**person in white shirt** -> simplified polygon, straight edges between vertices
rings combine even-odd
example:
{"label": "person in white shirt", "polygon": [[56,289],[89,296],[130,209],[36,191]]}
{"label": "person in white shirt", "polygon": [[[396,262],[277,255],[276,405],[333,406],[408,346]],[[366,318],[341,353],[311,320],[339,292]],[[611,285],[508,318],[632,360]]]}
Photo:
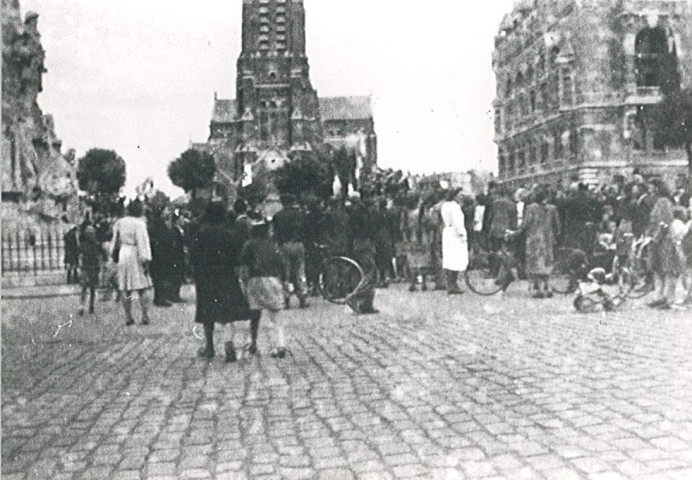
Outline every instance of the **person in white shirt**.
{"label": "person in white shirt", "polygon": [[467,234],[464,223],[464,216],[459,203],[455,200],[458,194],[458,190],[449,190],[445,198],[445,202],[441,205],[440,212],[443,225],[442,244],[443,269],[445,270],[447,277],[447,288],[448,294],[460,294],[464,292],[458,286],[457,281],[459,272],[465,271],[468,265],[468,249]]}

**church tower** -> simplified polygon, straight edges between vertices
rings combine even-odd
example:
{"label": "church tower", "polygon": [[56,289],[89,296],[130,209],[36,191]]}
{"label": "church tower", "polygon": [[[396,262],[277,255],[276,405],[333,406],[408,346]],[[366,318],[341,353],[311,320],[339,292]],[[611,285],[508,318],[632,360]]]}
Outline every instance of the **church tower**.
{"label": "church tower", "polygon": [[306,52],[305,11],[303,0],[243,0],[242,15],[242,48],[237,62],[236,99],[221,99],[215,95],[209,137],[206,143],[192,144],[193,148],[204,150],[214,155],[218,166],[224,177],[233,180],[253,181],[249,171],[256,173],[277,168],[292,158],[291,153],[324,151],[323,146],[333,151],[345,149],[366,171],[377,164],[376,137],[371,101],[370,97],[332,97],[319,99],[310,81],[310,70]]}
{"label": "church tower", "polygon": [[[237,63],[237,92],[236,119],[253,119],[251,146],[259,150],[273,149],[283,151],[309,149],[319,134],[319,106],[317,94],[310,82],[305,42],[305,12],[302,0],[243,0],[242,50]],[[248,130],[248,125],[244,125],[244,131]]]}

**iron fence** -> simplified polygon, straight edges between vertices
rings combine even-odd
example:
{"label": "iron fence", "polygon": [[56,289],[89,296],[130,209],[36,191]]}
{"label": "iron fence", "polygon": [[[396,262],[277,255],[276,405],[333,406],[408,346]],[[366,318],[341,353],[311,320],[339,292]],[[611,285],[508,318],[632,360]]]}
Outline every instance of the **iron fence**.
{"label": "iron fence", "polygon": [[59,226],[53,227],[43,227],[36,229],[2,231],[2,274],[11,273],[25,275],[36,275],[60,271],[64,270],[65,245],[63,229]]}

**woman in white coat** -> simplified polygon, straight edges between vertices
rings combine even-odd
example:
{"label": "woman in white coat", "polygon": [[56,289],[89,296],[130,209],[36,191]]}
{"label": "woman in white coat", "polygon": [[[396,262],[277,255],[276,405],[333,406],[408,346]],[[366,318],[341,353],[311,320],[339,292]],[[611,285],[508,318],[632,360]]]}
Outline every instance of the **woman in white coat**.
{"label": "woman in white coat", "polygon": [[447,278],[447,288],[448,294],[460,294],[464,292],[459,289],[457,282],[459,272],[465,271],[468,265],[468,247],[467,234],[464,223],[464,215],[460,206],[456,199],[458,191],[454,190],[448,191],[440,210],[443,225],[442,242],[443,269],[445,270]]}

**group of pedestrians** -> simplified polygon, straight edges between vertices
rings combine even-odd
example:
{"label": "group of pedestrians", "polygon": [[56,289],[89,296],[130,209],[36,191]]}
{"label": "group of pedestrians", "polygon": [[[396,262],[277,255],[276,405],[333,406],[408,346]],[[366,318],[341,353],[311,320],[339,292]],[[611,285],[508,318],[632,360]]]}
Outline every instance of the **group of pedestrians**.
{"label": "group of pedestrians", "polygon": [[118,288],[127,326],[134,324],[133,293],[137,292],[142,324],[149,324],[149,288],[154,287],[154,305],[164,307],[183,300],[179,292],[191,268],[197,292],[196,321],[204,326],[205,344],[199,355],[208,358],[214,357],[214,325],[230,325],[230,336],[223,346],[227,362],[237,358],[232,325],[239,321],[250,321],[250,340],[243,348],[253,355],[256,351],[261,317],[267,318],[273,327],[273,357],[284,358],[287,353],[285,326],[280,311],[290,308],[292,295],[297,297],[299,308],[307,308],[309,296],[319,291],[321,259],[327,256],[347,256],[358,262],[365,276],[345,301],[358,314],[374,314],[375,288],[386,287],[392,279],[408,276],[412,293],[420,282],[427,290],[426,277],[433,274],[436,289],[446,289],[451,296],[463,293],[457,282],[477,249],[498,251],[512,244],[520,266],[518,274],[530,279],[534,299],[553,296],[547,281],[553,268],[558,245],[581,250],[591,262],[603,251],[627,257],[633,237],[650,237],[650,269],[656,296],[651,308],[681,308],[692,301],[692,231],[690,224],[689,197],[679,190],[672,194],[660,178],[645,179],[636,173],[629,182],[620,181],[595,189],[577,182],[567,187],[540,185],[514,190],[491,182],[484,193],[473,198],[454,188],[424,194],[408,192],[403,199],[363,199],[355,192],[346,202],[333,198],[325,202],[312,201],[300,203],[296,195],[284,195],[282,210],[267,220],[240,199],[228,212],[221,203],[210,203],[203,218],[186,224],[182,217],[165,209],[150,210],[145,220],[142,202],[134,201],[128,205],[127,214],[113,224],[109,235],[88,219],[65,239],[76,248],[81,271],[82,292],[79,313],[94,310],[95,289],[103,282],[104,236],[108,237],[105,263],[115,266]]}

